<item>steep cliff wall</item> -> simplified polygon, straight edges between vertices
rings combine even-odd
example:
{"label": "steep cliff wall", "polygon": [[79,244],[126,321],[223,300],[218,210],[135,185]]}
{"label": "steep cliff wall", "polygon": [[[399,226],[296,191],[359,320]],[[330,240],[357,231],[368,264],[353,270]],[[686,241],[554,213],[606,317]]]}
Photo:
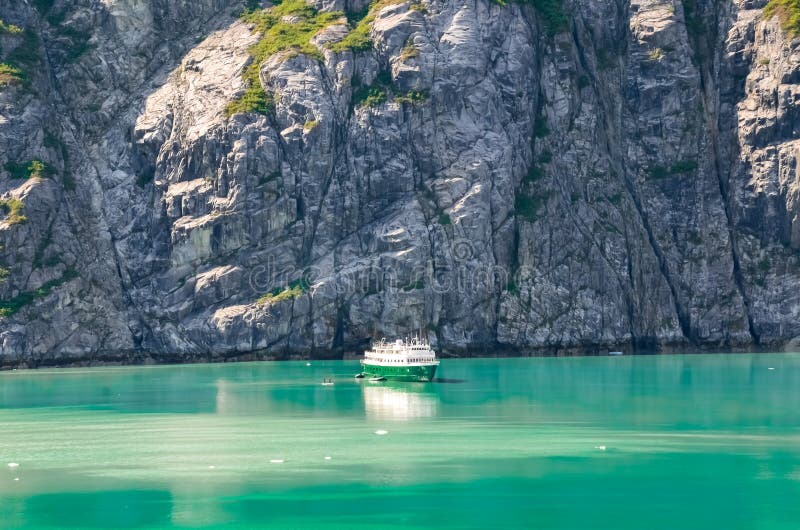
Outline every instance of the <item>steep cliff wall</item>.
{"label": "steep cliff wall", "polygon": [[797,175],[800,61],[791,29],[782,30],[779,16],[763,17],[763,1],[682,0],[537,0],[529,4],[463,1],[318,1],[312,6],[288,0],[268,14],[257,11],[240,19],[241,1],[120,0],[0,0],[0,60],[15,70],[0,71],[0,190],[2,194],[0,316],[0,364],[153,358],[188,359],[243,355],[327,354],[356,349],[372,336],[393,336],[424,329],[443,352],[491,350],[569,352],[628,345],[636,349],[784,347],[800,334],[798,283],[800,279],[800,199]]}

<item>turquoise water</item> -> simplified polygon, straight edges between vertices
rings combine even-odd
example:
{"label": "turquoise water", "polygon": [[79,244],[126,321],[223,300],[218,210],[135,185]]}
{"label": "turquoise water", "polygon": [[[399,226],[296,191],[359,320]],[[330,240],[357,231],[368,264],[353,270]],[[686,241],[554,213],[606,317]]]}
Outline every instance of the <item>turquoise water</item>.
{"label": "turquoise water", "polygon": [[[635,357],[444,360],[437,375],[446,380],[432,384],[359,382],[352,378],[358,362],[302,362],[51,370],[0,373],[0,528],[165,528],[488,529],[497,528],[651,529],[704,528],[747,529],[800,529],[800,354]],[[322,377],[336,377],[335,387],[321,387]]]}

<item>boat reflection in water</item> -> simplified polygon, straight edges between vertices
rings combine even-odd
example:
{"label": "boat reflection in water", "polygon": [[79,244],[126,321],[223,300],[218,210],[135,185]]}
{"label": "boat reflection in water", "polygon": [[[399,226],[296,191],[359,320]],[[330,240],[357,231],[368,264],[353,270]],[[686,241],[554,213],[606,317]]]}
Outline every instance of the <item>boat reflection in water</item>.
{"label": "boat reflection in water", "polygon": [[437,394],[430,389],[430,385],[415,383],[387,382],[379,384],[367,384],[363,386],[363,394],[366,416],[371,419],[392,420],[406,420],[418,418],[435,417],[438,412],[439,399]]}

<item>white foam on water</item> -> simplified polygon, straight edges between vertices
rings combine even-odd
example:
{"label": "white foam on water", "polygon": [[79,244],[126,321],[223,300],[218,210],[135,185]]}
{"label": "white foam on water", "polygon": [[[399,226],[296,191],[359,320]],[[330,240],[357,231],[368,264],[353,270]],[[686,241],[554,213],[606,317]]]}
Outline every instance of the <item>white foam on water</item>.
{"label": "white foam on water", "polygon": [[12,463],[8,463],[8,467],[11,468],[15,468],[19,467],[19,465],[18,463],[10,462]]}
{"label": "white foam on water", "polygon": [[379,435],[384,435],[388,434],[388,431],[386,430],[378,430],[374,432],[376,433],[374,434]]}
{"label": "white foam on water", "polygon": [[270,463],[275,464],[280,464],[284,463],[284,460],[282,459],[272,459],[271,458]]}

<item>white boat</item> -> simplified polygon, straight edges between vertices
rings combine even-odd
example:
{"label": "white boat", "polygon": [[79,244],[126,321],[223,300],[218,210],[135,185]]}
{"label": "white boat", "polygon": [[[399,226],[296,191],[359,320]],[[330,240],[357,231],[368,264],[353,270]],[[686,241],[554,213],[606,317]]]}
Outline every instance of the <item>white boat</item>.
{"label": "white boat", "polygon": [[427,340],[416,338],[408,340],[398,339],[392,342],[381,341],[373,343],[371,349],[367,350],[361,362],[364,374],[372,380],[378,378],[393,380],[419,382],[428,382],[433,380],[435,373],[440,362]]}
{"label": "white boat", "polygon": [[609,351],[608,355],[615,356],[619,356],[623,355],[623,352],[621,351]]}

